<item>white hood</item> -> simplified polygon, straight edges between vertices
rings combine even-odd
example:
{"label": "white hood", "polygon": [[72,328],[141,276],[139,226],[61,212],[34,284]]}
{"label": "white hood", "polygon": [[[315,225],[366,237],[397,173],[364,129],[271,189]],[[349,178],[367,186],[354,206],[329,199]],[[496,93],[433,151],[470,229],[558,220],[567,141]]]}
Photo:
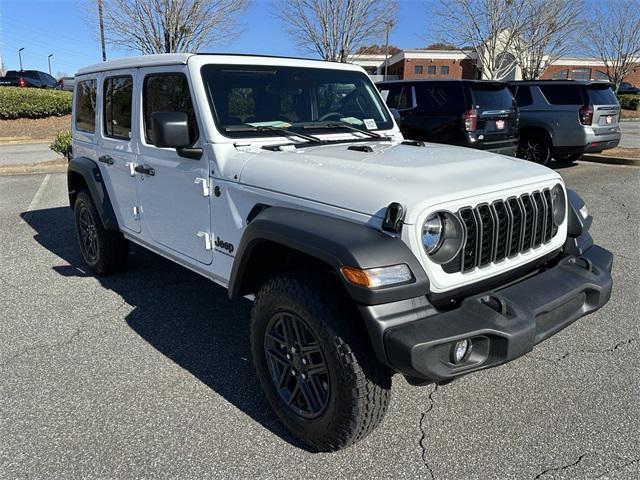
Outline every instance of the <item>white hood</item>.
{"label": "white hood", "polygon": [[[363,213],[382,217],[387,206],[392,202],[399,202],[407,209],[405,223],[413,224],[421,211],[436,204],[464,198],[561,178],[557,173],[545,167],[523,160],[473,149],[428,143],[425,148],[394,143],[373,141],[273,151],[265,150],[250,156],[243,168],[239,179],[241,183],[280,192]],[[372,147],[373,153],[349,150],[349,145]]]}

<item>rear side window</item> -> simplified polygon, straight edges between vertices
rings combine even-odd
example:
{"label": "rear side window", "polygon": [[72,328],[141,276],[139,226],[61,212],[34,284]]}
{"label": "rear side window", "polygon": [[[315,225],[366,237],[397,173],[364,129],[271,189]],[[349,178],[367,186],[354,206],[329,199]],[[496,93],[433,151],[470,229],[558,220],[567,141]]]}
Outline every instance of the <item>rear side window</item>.
{"label": "rear side window", "polygon": [[572,85],[568,84],[566,85],[540,85],[539,87],[544,96],[550,104],[557,105],[581,105],[585,103],[583,99],[579,85]]}
{"label": "rear side window", "polygon": [[[196,118],[188,83],[184,74],[178,73],[170,73],[168,74],[157,74],[147,75],[144,80],[143,101],[145,136],[147,143],[153,144],[153,131],[152,112],[184,112],[188,116],[190,141],[193,145],[198,137],[198,131]],[[252,101],[252,97],[243,88],[234,98],[238,100],[237,109],[249,108],[246,105]]]}
{"label": "rear side window", "polygon": [[75,93],[75,126],[77,130],[94,133],[95,131],[96,97],[96,80],[84,80],[77,83]]}
{"label": "rear side window", "polygon": [[133,80],[131,76],[108,77],[104,82],[104,106],[103,111],[105,135],[113,138],[127,140],[131,138]]}
{"label": "rear side window", "polygon": [[597,105],[617,105],[618,102],[614,93],[609,86],[604,87],[600,86],[589,86],[587,90],[592,104]]}
{"label": "rear side window", "polygon": [[477,83],[471,85],[471,88],[474,104],[475,105],[481,108],[496,108],[507,109],[513,107],[513,97],[506,85]]}
{"label": "rear side window", "polygon": [[418,106],[418,112],[426,114],[432,114],[444,111],[452,111],[456,112],[464,110],[464,94],[461,82],[434,82],[419,84],[416,87],[416,99]]}
{"label": "rear side window", "polygon": [[533,101],[531,93],[529,86],[521,86],[523,85],[517,87],[517,90],[515,96],[516,102],[518,107],[522,107],[532,105]]}
{"label": "rear side window", "polygon": [[394,85],[389,88],[386,99],[386,102],[389,108],[394,108],[398,110],[406,110],[412,108],[413,106],[412,90],[411,86],[405,85]]}

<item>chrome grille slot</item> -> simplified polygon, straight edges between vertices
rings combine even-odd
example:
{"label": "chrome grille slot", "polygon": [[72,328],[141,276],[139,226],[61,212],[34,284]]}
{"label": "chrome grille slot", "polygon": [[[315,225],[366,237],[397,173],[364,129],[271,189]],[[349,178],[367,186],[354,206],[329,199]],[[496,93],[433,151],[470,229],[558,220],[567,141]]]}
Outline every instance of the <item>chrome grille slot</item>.
{"label": "chrome grille slot", "polygon": [[464,207],[458,210],[457,214],[463,226],[464,234],[464,241],[460,254],[447,264],[441,265],[445,273],[468,272],[478,267],[485,266],[528,251],[551,241],[558,231],[553,222],[552,199],[550,189],[543,189],[530,194],[526,193],[519,196],[496,200],[490,204],[484,203],[471,207]]}

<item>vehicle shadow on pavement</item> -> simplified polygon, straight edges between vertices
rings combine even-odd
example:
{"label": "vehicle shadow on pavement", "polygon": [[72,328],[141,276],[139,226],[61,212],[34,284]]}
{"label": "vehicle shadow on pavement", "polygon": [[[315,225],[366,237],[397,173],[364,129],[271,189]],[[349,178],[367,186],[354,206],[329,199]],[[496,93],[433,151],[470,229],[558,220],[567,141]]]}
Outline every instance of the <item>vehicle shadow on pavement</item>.
{"label": "vehicle shadow on pavement", "polygon": [[[105,277],[96,277],[102,286],[118,294],[133,308],[124,318],[129,326],[152,346],[254,420],[295,447],[307,450],[306,446],[300,442],[284,428],[266,400],[254,372],[251,360],[249,333],[250,302],[246,300],[230,301],[225,289],[198,275],[138,246],[132,245],[128,270],[123,273]],[[45,248],[64,260],[70,265],[52,267],[59,275],[78,277],[92,276],[83,264],[76,242],[71,208],[59,207],[32,211],[20,215],[35,231],[34,239]]]}

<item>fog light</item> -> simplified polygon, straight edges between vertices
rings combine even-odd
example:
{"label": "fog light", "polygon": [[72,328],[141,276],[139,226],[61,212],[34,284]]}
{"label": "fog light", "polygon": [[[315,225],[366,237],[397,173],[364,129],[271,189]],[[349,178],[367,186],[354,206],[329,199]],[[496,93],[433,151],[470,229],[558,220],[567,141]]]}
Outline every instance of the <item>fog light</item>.
{"label": "fog light", "polygon": [[467,355],[470,351],[470,344],[469,340],[466,339],[457,341],[454,345],[451,353],[451,357],[452,363],[456,364],[460,363],[467,358]]}

